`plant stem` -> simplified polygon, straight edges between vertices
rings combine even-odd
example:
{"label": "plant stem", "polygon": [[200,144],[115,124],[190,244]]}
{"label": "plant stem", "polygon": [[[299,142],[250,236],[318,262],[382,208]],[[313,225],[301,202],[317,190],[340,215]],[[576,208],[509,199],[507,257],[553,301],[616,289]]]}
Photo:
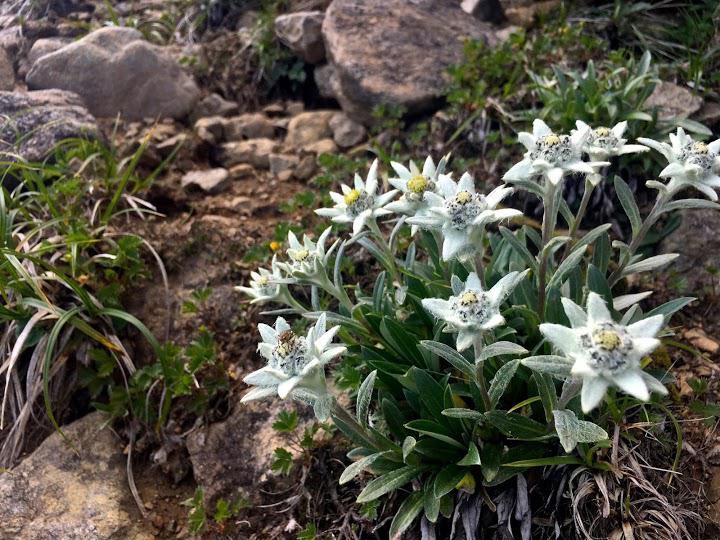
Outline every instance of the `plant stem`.
{"label": "plant stem", "polygon": [[556,218],[555,197],[558,186],[554,184],[547,178],[546,183],[545,194],[543,204],[544,206],[542,228],[542,241],[539,255],[540,261],[538,272],[538,310],[541,320],[544,320],[544,316],[546,297],[546,293],[545,289],[548,260],[548,256],[545,252],[545,248],[552,238]]}
{"label": "plant stem", "polygon": [[475,257],[474,262],[475,267],[475,271],[478,277],[483,288],[485,287],[484,262],[485,247],[484,244],[484,232],[480,237],[478,241],[480,248]]}
{"label": "plant stem", "polygon": [[370,219],[367,223],[368,227],[380,244],[380,247],[387,256],[389,263],[391,267],[388,269],[391,274],[393,283],[399,285],[399,275],[394,255],[390,246],[381,231],[375,219]]}
{"label": "plant stem", "polygon": [[483,340],[481,335],[474,338],[473,343],[475,357],[476,371],[476,383],[481,395],[484,406],[486,412],[493,410],[492,402],[488,392],[488,389],[484,374],[484,360],[480,360],[483,347]]}
{"label": "plant stem", "polygon": [[610,287],[614,287],[621,278],[623,270],[629,264],[630,260],[637,250],[649,231],[659,218],[664,211],[665,204],[669,201],[669,197],[667,193],[659,193],[655,203],[652,209],[646,218],[636,235],[634,235],[625,255],[619,263],[617,268],[613,271],[608,280]]}
{"label": "plant stem", "polygon": [[[571,227],[569,234],[571,239],[570,244],[573,241],[586,212],[595,186],[593,183],[586,179],[585,182],[585,187],[582,199],[577,213],[574,222]],[[570,243],[568,246],[568,251],[569,249]]]}

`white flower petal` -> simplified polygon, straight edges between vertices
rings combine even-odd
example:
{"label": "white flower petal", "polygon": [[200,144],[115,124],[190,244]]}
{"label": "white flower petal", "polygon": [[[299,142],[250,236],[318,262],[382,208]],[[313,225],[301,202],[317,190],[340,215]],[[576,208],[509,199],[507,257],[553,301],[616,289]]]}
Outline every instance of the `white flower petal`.
{"label": "white flower petal", "polygon": [[461,352],[467,349],[473,345],[474,339],[475,334],[471,331],[464,330],[460,330],[456,339],[456,349]]}
{"label": "white flower petal", "polygon": [[648,401],[650,396],[646,383],[638,370],[629,370],[613,376],[612,380],[615,385],[623,391],[642,401]]}
{"label": "white flower petal", "polygon": [[604,300],[601,296],[591,291],[588,296],[587,305],[587,310],[588,320],[591,325],[600,322],[612,321],[612,318]]}
{"label": "white flower petal", "polygon": [[443,319],[449,314],[450,308],[450,303],[446,300],[435,298],[422,299],[422,304],[423,308],[437,318]]}
{"label": "white flower petal", "polygon": [[285,399],[292,391],[301,381],[300,377],[295,376],[279,384],[277,388],[278,395],[281,399]]}
{"label": "white flower petal", "polygon": [[580,352],[577,335],[572,329],[558,324],[544,323],[539,326],[541,332],[553,345],[557,349],[567,355],[571,355]]}
{"label": "white flower petal", "polygon": [[263,323],[258,323],[258,330],[260,334],[263,341],[273,345],[277,344],[277,331],[268,325]]}
{"label": "white flower petal", "polygon": [[447,261],[455,257],[468,246],[468,236],[466,232],[453,229],[448,229],[443,231],[444,239],[443,243],[442,256],[443,260]]}
{"label": "white flower petal", "polygon": [[505,319],[500,313],[496,313],[489,318],[486,322],[481,325],[482,330],[489,330],[501,326],[505,324]]}
{"label": "white flower petal", "polygon": [[578,328],[587,326],[588,319],[587,315],[583,309],[569,298],[561,298],[562,305],[570,323],[572,328]]}
{"label": "white flower petal", "polygon": [[544,121],[540,119],[535,119],[533,122],[533,136],[537,139],[541,138],[552,133],[552,131]]}
{"label": "white flower petal", "polygon": [[261,399],[268,397],[277,395],[277,387],[257,387],[249,390],[242,398],[240,403],[246,403],[250,401]]}
{"label": "white flower petal", "polygon": [[581,405],[583,412],[587,414],[598,406],[605,396],[608,384],[605,380],[599,377],[588,377],[583,379],[583,384],[581,392]]}
{"label": "white flower petal", "polygon": [[654,338],[664,325],[664,315],[655,315],[655,316],[644,319],[627,326],[627,330],[630,335],[634,337],[652,337]]}

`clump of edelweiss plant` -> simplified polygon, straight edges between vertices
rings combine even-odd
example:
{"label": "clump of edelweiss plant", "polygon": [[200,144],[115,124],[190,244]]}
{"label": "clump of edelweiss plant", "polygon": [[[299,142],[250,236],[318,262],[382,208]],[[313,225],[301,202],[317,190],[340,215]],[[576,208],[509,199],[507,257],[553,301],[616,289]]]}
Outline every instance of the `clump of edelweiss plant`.
{"label": "clump of edelweiss plant", "polygon": [[[691,140],[680,128],[668,144],[644,139],[627,145],[624,122],[611,128],[580,123],[572,134],[559,134],[537,119],[531,133],[519,134],[528,153],[503,176],[506,183],[485,194],[467,172],[454,181],[445,156],[437,165],[429,157],[422,168],[392,163],[396,176],[388,180],[396,189],[381,193],[377,161],[373,163],[365,183],[358,175],[353,186],[331,195],[336,206],[316,211],[352,228],[349,236],[324,249],[331,231],[326,229],[316,243],[306,236],[302,244],[291,233],[286,262],[273,261],[272,269],[255,274],[246,291],[254,302],[276,303],[287,314],[317,321],[305,336],[295,334],[287,321],[278,317],[274,327],[259,325],[262,341],[258,349],[269,364],[244,379],[254,387],[244,399],[276,396],[312,403],[319,418],[330,416],[354,444],[341,484],[367,471],[375,475],[357,498],[363,504],[395,492],[402,500],[389,531],[394,539],[421,514],[425,531],[445,518],[463,519],[471,538],[480,521],[471,498],[514,500],[521,530],[530,533],[526,470],[550,466],[610,471],[608,432],[619,433],[627,416],[663,414],[668,373],[653,365],[651,354],[661,346],[670,316],[693,299],[679,298],[645,312],[639,303],[651,293],[622,294],[626,276],[658,269],[675,258],[670,254],[647,257],[637,249],[660,216],[680,208],[715,208],[720,140],[709,144]],[[670,163],[659,176],[667,181],[646,182],[659,193],[653,207],[644,219],[627,184],[619,177],[605,178],[611,160],[629,152],[659,150]],[[611,182],[632,229],[629,242],[610,239],[610,223],[583,231],[582,222],[591,191],[602,182]],[[339,406],[325,385],[325,365],[341,356],[363,374],[353,413]],[[347,249],[367,249],[379,266],[372,291],[345,281],[341,268]],[[537,195],[544,209],[540,231],[522,222],[520,211],[502,207],[503,199],[515,189]],[[576,213],[561,199],[563,182],[585,182],[585,195]],[[310,290],[311,306],[291,294],[302,287]],[[497,512],[498,526],[510,526],[510,512]],[[712,200],[680,197],[694,188]],[[330,343],[337,336],[344,345]]]}

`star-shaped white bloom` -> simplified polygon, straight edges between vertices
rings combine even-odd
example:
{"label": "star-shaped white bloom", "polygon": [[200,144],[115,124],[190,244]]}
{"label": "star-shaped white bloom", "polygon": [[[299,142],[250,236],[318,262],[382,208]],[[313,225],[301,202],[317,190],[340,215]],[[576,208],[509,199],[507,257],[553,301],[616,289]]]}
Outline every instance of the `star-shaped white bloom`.
{"label": "star-shaped white bloom", "polygon": [[659,175],[664,178],[671,178],[666,187],[671,195],[686,187],[692,187],[700,191],[713,201],[718,201],[718,196],[714,190],[720,186],[720,177],[717,172],[720,168],[720,139],[707,144],[700,141],[695,141],[678,126],[676,134],[670,134],[671,144],[658,142],[647,138],[638,138],[639,142],[663,154],[669,164]]}
{"label": "star-shaped white bloom", "polygon": [[533,133],[522,132],[518,134],[518,139],[527,149],[524,159],[515,165],[503,176],[503,180],[511,182],[527,180],[537,175],[544,175],[552,184],[558,184],[567,173],[578,173],[591,174],[595,173],[597,168],[608,165],[610,162],[586,162],[582,160],[583,151],[587,140],[590,135],[589,127],[576,130],[570,135],[554,134],[544,121],[537,119],[533,123]]}
{"label": "star-shaped white bloom", "polygon": [[651,391],[667,395],[667,390],[662,383],[642,370],[640,361],[660,345],[660,341],[655,337],[664,325],[664,316],[658,315],[639,321],[627,326],[614,322],[604,300],[598,294],[590,292],[587,301],[587,313],[579,306],[567,298],[562,299],[564,310],[571,324],[571,328],[556,324],[545,323],[540,325],[540,331],[556,348],[573,361],[572,373],[582,378],[581,405],[586,413],[597,407],[604,397],[608,387],[612,385],[642,401],[648,401]]}
{"label": "star-shaped white bloom", "polygon": [[288,237],[289,247],[286,251],[288,262],[277,262],[278,268],[284,271],[292,279],[284,278],[276,281],[283,283],[294,283],[299,280],[313,282],[326,276],[325,270],[328,259],[337,244],[337,241],[326,253],[325,246],[332,227],[327,227],[318,239],[317,245],[307,235],[303,235],[303,243],[301,244],[293,232],[289,230]]}
{"label": "star-shaped white bloom", "polygon": [[441,230],[443,235],[442,257],[446,261],[458,256],[470,254],[478,249],[480,245],[479,237],[487,224],[521,215],[520,211],[513,209],[496,209],[499,203],[514,190],[505,186],[497,187],[486,196],[475,192],[474,179],[466,172],[457,183],[447,177],[443,177],[438,180],[437,189],[440,194],[428,192],[424,195],[428,203],[428,207],[424,215],[417,215],[406,220],[410,224],[425,228]]}
{"label": "star-shaped white bloom", "polygon": [[512,272],[503,277],[490,290],[484,291],[479,278],[476,273],[470,273],[465,284],[454,275],[452,281],[453,296],[446,300],[438,298],[422,299],[422,305],[427,311],[437,318],[446,322],[445,332],[457,332],[456,349],[462,351],[470,347],[473,343],[475,338],[492,329],[504,324],[505,320],[500,311],[500,307],[503,302],[521,280],[526,276],[529,271],[521,272]]}
{"label": "star-shaped white bloom", "polygon": [[278,265],[277,256],[273,256],[270,270],[263,268],[258,269],[258,272],[251,272],[251,279],[249,283],[249,287],[243,286],[236,286],[235,289],[244,293],[251,297],[251,304],[261,304],[277,300],[281,295],[281,284],[277,281],[283,279],[282,271]]}
{"label": "star-shaped white bloom", "polygon": [[340,326],[335,326],[326,331],[326,316],[323,312],[305,336],[297,336],[283,317],[278,317],[273,328],[265,324],[257,325],[263,341],[258,346],[258,351],[268,361],[266,366],[247,375],[243,380],[247,384],[255,386],[242,398],[241,403],[277,395],[282,399],[289,398],[313,404],[319,420],[325,420],[329,413],[328,403],[330,399],[326,385],[324,367],[330,361],[346,351],[345,346],[331,346],[333,339]]}
{"label": "star-shaped white bloom", "polygon": [[331,218],[333,222],[344,223],[353,223],[353,235],[359,234],[369,220],[392,213],[383,207],[396,196],[398,190],[392,190],[382,194],[378,194],[378,182],[377,178],[378,162],[376,158],[371,165],[366,182],[356,173],[354,180],[354,187],[352,188],[344,184],[340,185],[343,193],[330,192],[330,196],[335,204],[332,208],[322,208],[315,211],[318,215]]}
{"label": "star-shaped white bloom", "polygon": [[[439,178],[451,175],[444,175],[446,165],[449,158],[449,154],[441,159],[436,166],[431,156],[428,156],[423,166],[422,173],[414,162],[410,161],[408,168],[398,162],[391,162],[391,165],[397,174],[398,178],[390,178],[389,183],[403,194],[398,200],[389,203],[385,208],[389,211],[409,216],[421,216],[426,215],[429,205],[426,195],[435,192]],[[412,225],[412,235],[417,231],[417,225]]]}

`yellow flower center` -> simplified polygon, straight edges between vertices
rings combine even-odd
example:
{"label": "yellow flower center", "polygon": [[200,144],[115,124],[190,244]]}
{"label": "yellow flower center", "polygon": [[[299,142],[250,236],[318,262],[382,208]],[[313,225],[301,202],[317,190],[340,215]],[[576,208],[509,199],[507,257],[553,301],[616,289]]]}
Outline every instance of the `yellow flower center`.
{"label": "yellow flower center", "polygon": [[471,202],[471,201],[473,197],[471,193],[467,191],[461,191],[456,195],[455,200],[456,202],[463,205],[468,203]]}
{"label": "yellow flower center", "polygon": [[610,133],[610,129],[606,127],[600,127],[595,130],[595,134],[599,137],[606,137],[611,134]]}
{"label": "yellow flower center", "polygon": [[609,351],[617,350],[622,344],[622,340],[620,336],[617,332],[610,330],[604,330],[594,335],[594,340],[595,344]]}
{"label": "yellow flower center", "polygon": [[478,298],[477,294],[471,291],[469,291],[462,294],[460,298],[460,305],[467,306],[478,302]]}
{"label": "yellow flower center", "polygon": [[344,197],[344,201],[347,206],[350,206],[357,202],[361,195],[360,191],[356,189],[352,189],[351,191],[347,193]]}
{"label": "yellow flower center", "polygon": [[693,152],[697,154],[707,154],[709,151],[708,147],[705,143],[701,142],[695,142],[693,145]]}
{"label": "yellow flower center", "polygon": [[304,249],[295,250],[291,256],[292,259],[298,262],[302,262],[308,258],[310,254],[308,250],[303,248]]}
{"label": "yellow flower center", "polygon": [[416,194],[421,194],[425,191],[429,184],[428,180],[425,176],[421,175],[416,175],[409,180],[407,184],[408,189],[412,192]]}
{"label": "yellow flower center", "polygon": [[552,133],[547,135],[542,139],[543,143],[547,146],[554,146],[560,144],[561,140],[559,136],[555,134]]}
{"label": "yellow flower center", "polygon": [[276,241],[272,241],[269,245],[270,249],[274,252],[280,249],[281,245],[280,243]]}
{"label": "yellow flower center", "polygon": [[268,277],[266,276],[261,276],[257,281],[258,284],[262,286],[268,285],[269,281]]}

